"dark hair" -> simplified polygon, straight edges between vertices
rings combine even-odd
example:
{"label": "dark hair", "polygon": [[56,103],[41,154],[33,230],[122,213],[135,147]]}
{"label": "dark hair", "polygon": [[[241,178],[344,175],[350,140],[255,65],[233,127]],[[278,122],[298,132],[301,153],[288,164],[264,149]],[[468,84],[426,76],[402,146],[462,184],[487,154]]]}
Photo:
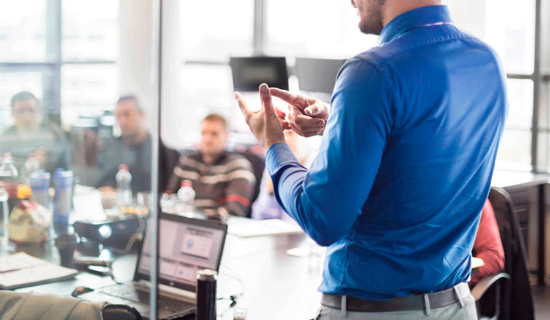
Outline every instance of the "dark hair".
{"label": "dark hair", "polygon": [[31,99],[35,100],[37,104],[40,104],[39,100],[31,93],[27,91],[23,91],[14,95],[11,100],[11,105],[12,109],[13,107],[16,102],[23,101]]}
{"label": "dark hair", "polygon": [[224,116],[221,115],[216,113],[212,113],[208,115],[201,121],[214,122],[216,122],[221,123],[226,131],[227,131],[227,121]]}
{"label": "dark hair", "polygon": [[139,111],[143,111],[143,110],[139,102],[139,101],[135,95],[129,94],[130,95],[125,95],[120,97],[117,101],[116,104],[120,103],[120,102],[128,100],[132,100]]}

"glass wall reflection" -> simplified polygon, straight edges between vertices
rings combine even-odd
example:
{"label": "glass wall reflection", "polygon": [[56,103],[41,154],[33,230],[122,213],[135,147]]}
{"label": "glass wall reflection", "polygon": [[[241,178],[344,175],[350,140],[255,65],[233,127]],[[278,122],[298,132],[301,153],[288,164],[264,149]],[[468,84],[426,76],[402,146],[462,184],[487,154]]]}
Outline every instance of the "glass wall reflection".
{"label": "glass wall reflection", "polygon": [[[158,75],[159,1],[147,0],[137,2],[132,0],[81,2],[65,0],[24,0],[0,3],[0,129],[0,203],[7,194],[7,208],[0,211],[5,223],[0,233],[10,242],[0,245],[0,260],[14,253],[24,253],[52,264],[85,271],[89,281],[70,280],[62,285],[52,287],[51,292],[22,284],[22,289],[67,296],[77,287],[93,287],[97,296],[82,296],[88,300],[109,301],[108,297],[99,295],[100,287],[136,280],[134,272],[142,250],[147,252],[149,260],[155,260],[156,229],[150,218],[157,197],[150,191],[158,189],[157,180],[165,187],[171,171],[157,177],[159,86]],[[157,267],[153,262],[140,276],[149,280]],[[142,307],[150,305],[148,294],[138,296]],[[148,248],[142,248],[146,226],[149,232]],[[141,308],[142,314],[147,315],[147,308]],[[81,290],[75,294],[91,294]],[[177,160],[177,151],[170,150]]]}

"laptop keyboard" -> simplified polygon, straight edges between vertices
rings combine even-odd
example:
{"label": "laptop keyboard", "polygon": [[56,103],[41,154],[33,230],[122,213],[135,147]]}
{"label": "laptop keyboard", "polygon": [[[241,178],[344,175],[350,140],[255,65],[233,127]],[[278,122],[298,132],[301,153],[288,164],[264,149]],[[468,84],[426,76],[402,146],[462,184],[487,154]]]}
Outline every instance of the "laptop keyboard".
{"label": "laptop keyboard", "polygon": [[[104,288],[99,291],[105,294],[127,300],[148,305],[150,304],[150,296],[149,292],[136,288],[133,284],[129,283],[130,284],[125,284],[108,287]],[[196,306],[192,303],[168,297],[163,295],[159,295],[159,308],[172,311],[181,311],[190,309]]]}

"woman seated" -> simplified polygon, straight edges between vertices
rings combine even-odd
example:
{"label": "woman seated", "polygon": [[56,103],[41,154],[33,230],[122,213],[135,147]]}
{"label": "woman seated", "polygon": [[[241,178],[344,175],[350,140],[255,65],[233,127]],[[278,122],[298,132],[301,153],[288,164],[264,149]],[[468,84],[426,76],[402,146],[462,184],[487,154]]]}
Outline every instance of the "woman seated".
{"label": "woman seated", "polygon": [[473,250],[473,256],[482,259],[485,264],[472,273],[470,284],[470,288],[483,278],[500,273],[504,268],[504,251],[498,227],[493,209],[489,201],[487,199],[483,208]]}

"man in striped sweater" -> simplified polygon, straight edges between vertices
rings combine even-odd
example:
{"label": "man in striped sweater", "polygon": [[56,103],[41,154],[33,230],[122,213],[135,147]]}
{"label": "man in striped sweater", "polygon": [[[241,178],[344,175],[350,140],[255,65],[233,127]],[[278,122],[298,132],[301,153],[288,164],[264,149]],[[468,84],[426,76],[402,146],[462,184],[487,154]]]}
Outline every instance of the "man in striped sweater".
{"label": "man in striped sweater", "polygon": [[198,210],[203,211],[209,216],[225,218],[230,215],[241,216],[249,216],[251,200],[256,181],[251,164],[244,156],[227,152],[226,147],[228,139],[228,131],[226,118],[218,114],[210,114],[201,121],[201,138],[199,151],[186,154],[181,157],[177,166],[175,167],[167,187],[168,191],[175,192],[179,189],[183,180],[190,180],[195,193],[195,205]]}

